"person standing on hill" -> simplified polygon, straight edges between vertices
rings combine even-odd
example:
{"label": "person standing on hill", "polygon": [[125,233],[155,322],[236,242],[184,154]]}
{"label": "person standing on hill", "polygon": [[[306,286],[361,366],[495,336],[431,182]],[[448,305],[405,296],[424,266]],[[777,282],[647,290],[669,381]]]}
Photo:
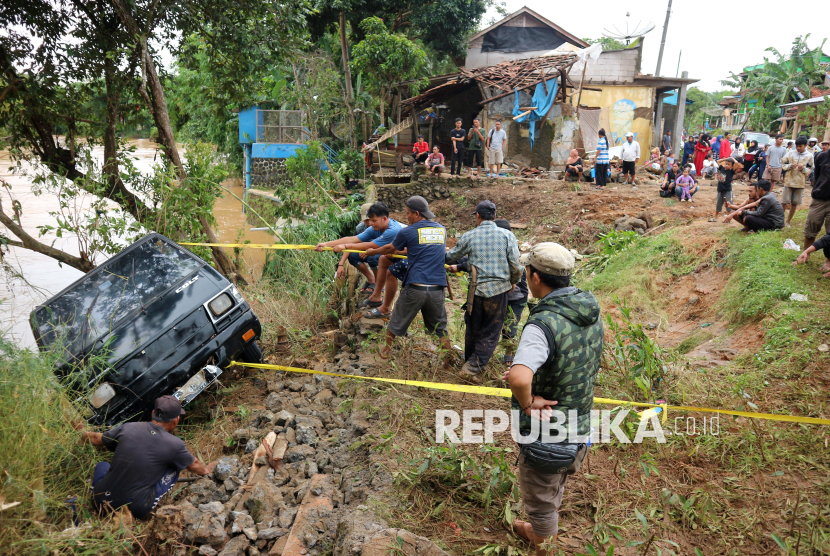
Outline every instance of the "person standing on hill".
{"label": "person standing on hill", "polygon": [[782,179],[782,161],[787,154],[787,148],[783,145],[784,141],[784,135],[778,134],[774,145],[766,149],[766,168],[761,178],[769,181],[774,189],[776,184],[781,183]]}
{"label": "person standing on hill", "polygon": [[[531,311],[525,326],[511,368],[504,375],[512,393],[511,408],[519,417],[519,432],[524,437],[532,436],[532,420],[553,421],[555,417],[565,416],[565,422],[557,422],[567,431],[575,430],[578,437],[555,438],[556,444],[550,444],[544,437],[532,439],[530,444],[520,444],[519,466],[519,485],[522,499],[529,521],[513,520],[513,531],[535,546],[535,556],[546,556],[551,553],[542,545],[555,542],[558,534],[559,512],[568,476],[579,471],[588,450],[585,439],[590,433],[594,386],[600,367],[603,349],[604,333],[599,304],[593,294],[582,291],[569,284],[575,260],[566,248],[556,243],[539,243],[520,257],[520,264],[525,267],[530,293],[540,301]],[[556,465],[551,465],[548,458],[534,456],[555,449],[560,456]]]}
{"label": "person standing on hill", "polygon": [[625,183],[633,185],[636,171],[636,165],[641,155],[640,146],[638,142],[634,140],[634,135],[631,131],[625,134],[626,141],[623,143],[621,156],[622,162],[622,171],[625,178]]}
{"label": "person standing on hill", "polygon": [[694,137],[689,137],[687,141],[684,143],[682,160],[681,167],[685,166],[688,163],[689,159],[694,157],[695,151],[695,147],[696,141]]}
{"label": "person standing on hill", "polygon": [[489,132],[486,145],[488,149],[488,161],[490,168],[490,173],[487,177],[498,178],[501,166],[504,161],[504,157],[507,147],[508,137],[506,131],[502,129],[502,124],[501,120],[496,120],[494,129]]}
{"label": "person standing on hill", "polygon": [[664,135],[662,139],[662,151],[672,150],[670,149],[672,148],[671,141],[672,137],[671,136],[671,130],[667,130]]}
{"label": "person standing on hill", "polygon": [[720,151],[719,158],[722,159],[728,158],[732,156],[732,143],[730,133],[726,132],[721,141],[720,146]]}
{"label": "person standing on hill", "polygon": [[604,128],[600,128],[598,131],[599,138],[597,142],[596,160],[594,170],[596,187],[602,189],[606,187],[610,160],[609,159],[609,147]]}
{"label": "person standing on hill", "polygon": [[789,211],[786,221],[785,226],[790,228],[792,219],[802,199],[802,193],[806,185],[807,179],[813,172],[813,165],[814,153],[807,150],[807,138],[802,136],[795,141],[795,149],[791,150],[782,160],[782,170],[786,172],[784,179],[784,188],[781,201],[784,209]]}
{"label": "person standing on hill", "polygon": [[704,134],[695,146],[695,157],[694,162],[695,168],[699,177],[703,177],[703,171],[704,161],[711,150],[707,140],[706,139],[708,136]]}
{"label": "person standing on hill", "polygon": [[[814,183],[811,193],[812,198],[804,228],[805,250],[813,244],[823,225],[826,233],[830,233],[830,150],[824,150],[815,157]],[[822,272],[830,272],[830,258],[827,258],[822,268]],[[821,147],[830,146],[829,142],[823,141]]]}
{"label": "person standing on hill", "polygon": [[[451,159],[451,177],[460,177],[464,158],[465,148],[464,141],[466,136],[466,132],[462,127],[462,118],[456,118],[455,123],[455,128],[450,133],[450,137],[452,142],[453,148]],[[457,164],[457,173],[456,170],[456,162]]]}
{"label": "person standing on hill", "polygon": [[480,177],[480,171],[483,164],[483,152],[485,137],[481,129],[481,122],[479,118],[474,118],[472,127],[467,134],[469,156],[470,158],[468,168],[468,178],[473,177],[472,168],[476,167],[475,177]]}
{"label": "person standing on hill", "polygon": [[480,375],[496,349],[505,320],[508,306],[508,294],[521,279],[518,244],[513,233],[495,225],[496,204],[486,200],[478,203],[474,214],[476,218],[476,228],[463,234],[454,247],[446,253],[445,262],[450,265],[465,256],[469,256],[468,266],[471,276],[465,314],[465,360],[460,376],[473,382],[481,382]]}

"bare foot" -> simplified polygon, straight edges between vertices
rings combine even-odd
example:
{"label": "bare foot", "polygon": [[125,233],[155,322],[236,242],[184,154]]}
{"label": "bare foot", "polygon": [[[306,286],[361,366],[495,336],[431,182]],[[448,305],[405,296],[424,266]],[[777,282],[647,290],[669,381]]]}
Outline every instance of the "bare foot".
{"label": "bare foot", "polygon": [[380,358],[385,360],[390,358],[391,352],[391,348],[388,346],[384,346],[379,350],[378,354]]}
{"label": "bare foot", "polygon": [[824,274],[825,279],[826,278],[830,278],[830,272],[828,272]]}
{"label": "bare foot", "polygon": [[826,272],[830,271],[830,260],[826,260],[824,264],[820,269],[820,272]]}

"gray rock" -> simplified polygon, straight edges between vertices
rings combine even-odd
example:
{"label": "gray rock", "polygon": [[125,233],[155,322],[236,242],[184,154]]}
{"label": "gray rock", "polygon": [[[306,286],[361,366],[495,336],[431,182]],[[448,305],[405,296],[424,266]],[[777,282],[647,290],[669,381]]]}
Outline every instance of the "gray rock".
{"label": "gray rock", "polygon": [[217,552],[218,551],[214,549],[208,545],[201,545],[198,550],[198,554],[204,556],[216,556]]}
{"label": "gray rock", "polygon": [[282,410],[282,397],[277,392],[273,392],[268,395],[265,401],[265,406],[269,411],[274,412],[278,412]]}
{"label": "gray rock", "polygon": [[252,516],[239,514],[234,521],[231,529],[231,533],[234,534],[242,533],[252,541],[257,540],[258,531],[257,530]]}
{"label": "gray rock", "polygon": [[186,492],[188,501],[194,505],[207,504],[214,501],[224,502],[228,500],[228,496],[224,490],[219,488],[214,482],[206,478],[193,483]]}
{"label": "gray rock", "polygon": [[205,513],[201,512],[189,502],[185,501],[181,505],[182,514],[184,526],[184,538],[187,543],[195,545],[201,545],[220,546],[224,543],[226,536],[224,525],[225,521],[223,517],[219,517],[209,513]]}
{"label": "gray rock", "polygon": [[258,549],[254,546],[249,546],[247,551],[247,555],[250,556],[260,556],[260,550]]}
{"label": "gray rock", "polygon": [[258,448],[259,444],[259,442],[253,439],[249,439],[245,447],[245,453],[247,454],[252,453]]}
{"label": "gray rock", "polygon": [[323,429],[323,423],[321,419],[313,415],[298,415],[295,419],[295,425],[303,425],[319,429]]}
{"label": "gray rock", "polygon": [[233,537],[224,547],[218,556],[245,556],[245,553],[250,544],[249,539],[244,535],[238,535],[240,536]]}
{"label": "gray rock", "polygon": [[258,532],[258,540],[272,540],[284,536],[286,533],[285,529],[273,527],[272,528],[264,529]]}
{"label": "gray rock", "polygon": [[262,481],[255,485],[251,491],[251,495],[245,503],[245,507],[255,516],[260,519],[266,519],[276,514],[278,507],[283,499],[283,495],[278,486],[270,482]]}
{"label": "gray rock", "polygon": [[211,513],[215,515],[220,515],[225,513],[225,509],[222,503],[218,501],[214,501],[206,504],[200,504],[198,507],[199,511],[205,513]]}
{"label": "gray rock", "polygon": [[291,424],[294,420],[294,415],[286,410],[281,410],[276,414],[274,422],[275,426],[285,427]]}
{"label": "gray rock", "polygon": [[297,513],[297,510],[292,508],[282,507],[279,512],[278,520],[280,527],[288,529],[293,523]]}
{"label": "gray rock", "polygon": [[288,463],[292,463],[313,458],[315,453],[314,448],[306,444],[298,445],[287,450],[284,460]]}
{"label": "gray rock", "polygon": [[232,475],[235,474],[238,468],[238,458],[224,457],[219,459],[213,474],[216,481],[223,482]]}
{"label": "gray rock", "polygon": [[317,464],[313,461],[312,461],[307,464],[306,471],[306,477],[311,478],[311,477],[319,472]]}
{"label": "gray rock", "polygon": [[317,444],[317,438],[315,434],[315,430],[312,426],[301,424],[297,424],[295,431],[295,436],[297,444],[306,444],[313,445]]}

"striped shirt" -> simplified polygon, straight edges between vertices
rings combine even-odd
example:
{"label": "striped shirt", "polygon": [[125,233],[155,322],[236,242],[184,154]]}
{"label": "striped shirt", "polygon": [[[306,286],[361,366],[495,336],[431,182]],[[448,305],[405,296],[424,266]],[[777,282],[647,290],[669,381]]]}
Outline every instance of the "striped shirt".
{"label": "striped shirt", "polygon": [[597,143],[597,149],[596,164],[609,164],[609,156],[608,143],[606,137],[601,137]]}

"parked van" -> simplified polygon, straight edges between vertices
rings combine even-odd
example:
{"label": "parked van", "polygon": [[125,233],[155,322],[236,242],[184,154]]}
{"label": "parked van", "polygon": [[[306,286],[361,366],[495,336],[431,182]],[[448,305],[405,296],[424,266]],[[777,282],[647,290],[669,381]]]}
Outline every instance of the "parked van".
{"label": "parked van", "polygon": [[[202,259],[160,234],[152,233],[128,247],[32,311],[29,320],[40,351],[60,351],[56,371],[74,391],[84,398],[91,411],[90,423],[108,426],[134,418],[147,418],[156,398],[166,394],[175,395],[185,405],[216,380],[230,360],[237,358],[247,362],[261,362],[261,352],[257,344],[262,328],[257,317],[234,285]],[[93,372],[81,376],[78,363],[92,361]]]}
{"label": "parked van", "polygon": [[747,147],[751,146],[750,145],[751,141],[757,141],[759,147],[762,147],[767,144],[772,144],[774,141],[770,135],[764,133],[754,132],[743,132],[739,137],[740,141]]}

